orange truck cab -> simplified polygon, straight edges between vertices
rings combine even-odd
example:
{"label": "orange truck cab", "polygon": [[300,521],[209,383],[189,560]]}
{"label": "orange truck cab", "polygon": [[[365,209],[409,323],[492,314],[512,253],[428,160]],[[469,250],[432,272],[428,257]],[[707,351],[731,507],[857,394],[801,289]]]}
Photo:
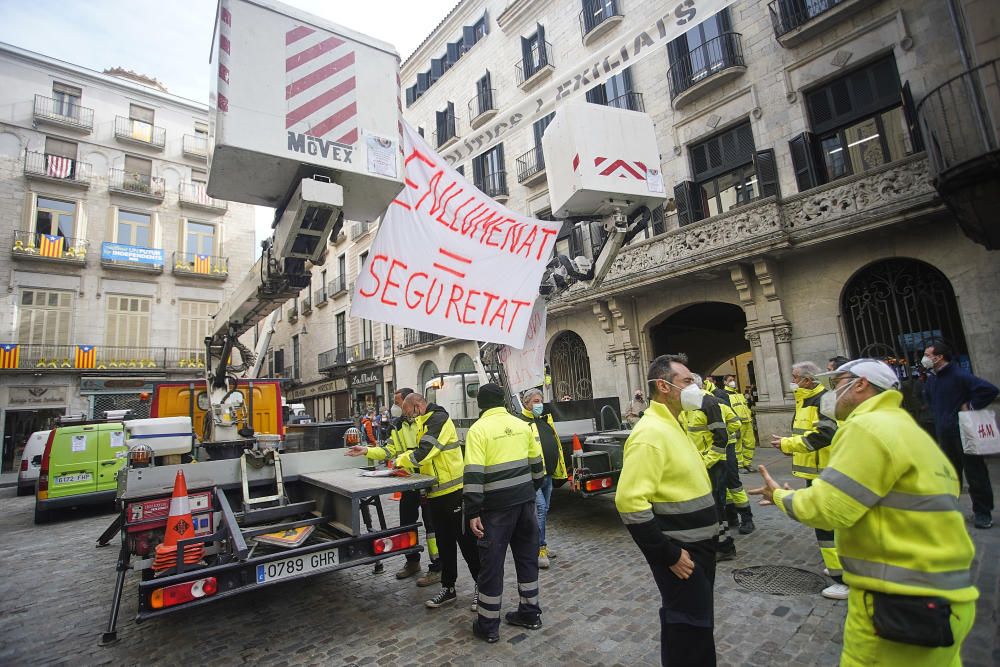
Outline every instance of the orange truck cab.
{"label": "orange truck cab", "polygon": [[[150,413],[151,418],[189,416],[197,439],[201,441],[205,432],[206,413],[211,409],[205,380],[196,381],[170,381],[158,383],[154,388]],[[258,435],[268,434],[284,437],[285,427],[283,418],[280,380],[239,379],[236,387],[243,392],[244,403],[250,417],[250,425]]]}

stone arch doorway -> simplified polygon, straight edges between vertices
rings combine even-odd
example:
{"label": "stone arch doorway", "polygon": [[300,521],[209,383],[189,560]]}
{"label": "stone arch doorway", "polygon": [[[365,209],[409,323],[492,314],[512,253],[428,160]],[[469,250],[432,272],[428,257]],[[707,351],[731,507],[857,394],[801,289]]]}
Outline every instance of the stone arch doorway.
{"label": "stone arch doorway", "polygon": [[[745,337],[746,319],[743,309],[736,305],[720,302],[704,302],[687,306],[668,315],[658,322],[647,327],[654,357],[668,353],[685,353],[688,357],[690,370],[703,376],[711,374],[722,365],[750,352],[750,346]],[[752,361],[748,363],[749,382],[753,383]]]}
{"label": "stone arch doorway", "polygon": [[414,389],[419,393],[423,393],[427,382],[431,380],[440,373],[436,365],[433,361],[425,361],[420,367],[418,375],[419,381],[419,387]]}
{"label": "stone arch doorway", "polygon": [[567,395],[575,400],[592,399],[593,393],[591,369],[586,345],[579,335],[571,331],[564,331],[554,339],[550,348],[549,356],[554,400],[558,400]]}
{"label": "stone arch doorway", "polygon": [[966,343],[953,288],[946,276],[930,264],[910,258],[889,258],[872,263],[859,270],[845,285],[841,298],[841,310],[850,356],[855,357],[871,357],[884,360],[896,369],[902,379],[920,370],[919,361],[925,347],[935,338],[943,339],[953,347],[956,362],[969,367]]}

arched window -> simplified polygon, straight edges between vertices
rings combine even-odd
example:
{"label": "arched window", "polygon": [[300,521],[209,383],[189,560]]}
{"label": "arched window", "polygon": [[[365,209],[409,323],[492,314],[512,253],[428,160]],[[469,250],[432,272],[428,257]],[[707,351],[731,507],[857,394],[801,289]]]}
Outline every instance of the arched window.
{"label": "arched window", "polygon": [[423,393],[426,383],[439,374],[436,364],[432,361],[426,361],[421,365],[419,373],[419,388],[415,388],[418,392]]}
{"label": "arched window", "polygon": [[946,340],[953,348],[956,361],[968,366],[967,349],[954,292],[947,278],[933,266],[917,260],[901,258],[893,258],[875,262],[856,273],[845,286],[841,299],[841,308],[851,354],[855,357],[870,357],[884,360],[895,368],[900,377],[907,377],[919,369],[919,361],[925,347],[937,338]]}
{"label": "arched window", "polygon": [[458,373],[467,372],[472,373],[476,372],[475,364],[470,356],[464,353],[459,353],[454,358],[451,363],[450,373]]}
{"label": "arched window", "polygon": [[550,363],[553,385],[553,392],[556,400],[560,400],[564,396],[569,395],[573,400],[592,399],[593,394],[590,365],[586,347],[579,335],[571,331],[567,331],[560,334],[553,342],[550,353]]}

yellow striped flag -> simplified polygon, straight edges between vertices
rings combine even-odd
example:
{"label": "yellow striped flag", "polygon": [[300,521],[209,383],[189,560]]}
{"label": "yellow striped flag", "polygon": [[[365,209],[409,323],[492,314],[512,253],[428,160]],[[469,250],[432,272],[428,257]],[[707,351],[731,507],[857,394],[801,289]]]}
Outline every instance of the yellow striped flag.
{"label": "yellow striped flag", "polygon": [[0,368],[7,369],[15,369],[19,367],[19,344],[0,344]]}
{"label": "yellow striped flag", "polygon": [[39,243],[39,254],[44,257],[61,258],[63,250],[63,237],[44,234],[40,234]]}
{"label": "yellow striped flag", "polygon": [[77,345],[75,353],[75,367],[83,369],[91,369],[95,368],[96,362],[96,350],[95,346],[87,345]]}
{"label": "yellow striped flag", "polygon": [[194,272],[206,274],[210,273],[211,267],[210,255],[196,255],[194,263]]}

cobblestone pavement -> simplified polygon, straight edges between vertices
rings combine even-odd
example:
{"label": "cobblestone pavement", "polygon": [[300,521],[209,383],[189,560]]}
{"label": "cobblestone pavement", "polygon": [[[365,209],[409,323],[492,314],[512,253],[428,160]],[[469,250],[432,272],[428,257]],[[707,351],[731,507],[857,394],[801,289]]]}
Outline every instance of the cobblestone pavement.
{"label": "cobblestone pavement", "polygon": [[[137,575],[129,573],[119,628],[120,643],[107,648],[97,645],[110,607],[116,554],[113,548],[94,549],[95,539],[114,517],[106,511],[70,511],[53,524],[33,526],[31,498],[15,498],[13,489],[0,489],[0,664],[197,664],[202,663],[272,665],[658,665],[658,596],[646,565],[621,524],[610,497],[579,499],[563,488],[554,493],[549,528],[550,544],[556,555],[549,570],[540,572],[544,628],[534,632],[503,625],[499,644],[486,645],[471,638],[470,579],[460,568],[458,605],[428,611],[422,603],[433,592],[392,576],[403,560],[390,559],[383,575],[362,567],[283,584],[140,625],[134,623]],[[812,531],[785,518],[774,507],[755,507],[757,532],[738,539],[739,559],[719,565],[716,589],[716,637],[720,665],[837,665],[846,602],[828,601],[817,595],[777,596],[746,591],[734,582],[733,570],[751,565],[786,564],[821,573],[822,566]],[[975,628],[964,649],[965,664],[984,667],[1000,664],[997,624],[1000,529],[973,531],[978,553],[974,573],[982,594]],[[770,449],[760,455],[781,480],[790,481],[789,461]],[[517,598],[512,562],[508,559],[503,609],[514,610]],[[992,461],[993,481],[1000,482],[1000,461]],[[757,475],[744,475],[748,487],[757,482]],[[396,504],[386,501],[391,518]]]}

